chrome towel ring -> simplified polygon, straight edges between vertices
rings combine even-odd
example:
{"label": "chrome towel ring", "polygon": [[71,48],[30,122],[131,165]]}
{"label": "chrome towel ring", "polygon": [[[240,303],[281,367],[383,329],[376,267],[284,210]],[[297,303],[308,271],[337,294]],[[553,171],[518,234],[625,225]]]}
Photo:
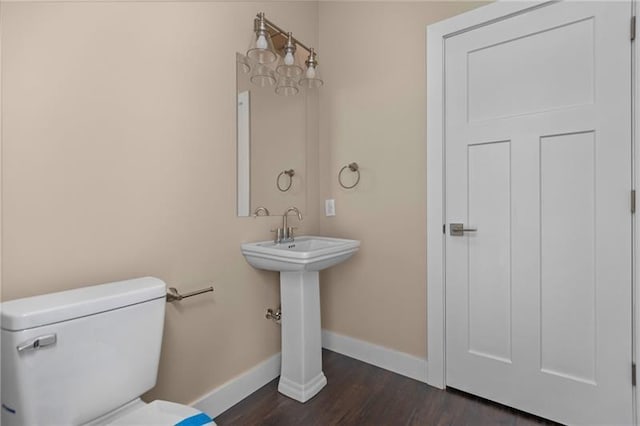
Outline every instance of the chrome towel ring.
{"label": "chrome towel ring", "polygon": [[[338,181],[340,185],[341,186],[346,189],[351,189],[355,187],[359,183],[360,179],[360,173],[358,164],[355,162],[350,163],[350,164],[343,166],[340,170],[338,174]],[[345,185],[342,181],[342,175],[343,171],[348,168],[351,172],[357,173],[357,177],[355,182],[351,185]]]}
{"label": "chrome towel ring", "polygon": [[[292,178],[295,174],[294,170],[292,169],[288,169],[290,170],[285,170],[280,173],[279,174],[276,181],[277,187],[281,192],[285,192],[289,190],[291,188],[292,182]],[[289,181],[287,187],[283,188],[280,183],[280,178],[284,175],[285,175],[289,177]]]}
{"label": "chrome towel ring", "polygon": [[261,212],[264,213],[264,216],[270,216],[270,212],[269,211],[266,207],[262,206],[260,206],[256,208],[252,216],[255,218],[259,216]]}

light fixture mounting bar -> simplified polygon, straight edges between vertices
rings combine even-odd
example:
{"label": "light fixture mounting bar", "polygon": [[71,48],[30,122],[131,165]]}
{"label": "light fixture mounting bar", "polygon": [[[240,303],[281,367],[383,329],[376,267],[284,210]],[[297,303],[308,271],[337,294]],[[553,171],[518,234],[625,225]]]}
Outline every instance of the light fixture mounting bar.
{"label": "light fixture mounting bar", "polygon": [[[263,17],[264,21],[266,25],[280,34],[286,35],[288,32],[284,30],[280,27],[265,17]],[[301,42],[296,38],[292,36],[292,39],[294,43],[303,48],[306,52],[310,54],[311,53],[311,49]],[[256,15],[259,19],[260,15],[260,14]]]}

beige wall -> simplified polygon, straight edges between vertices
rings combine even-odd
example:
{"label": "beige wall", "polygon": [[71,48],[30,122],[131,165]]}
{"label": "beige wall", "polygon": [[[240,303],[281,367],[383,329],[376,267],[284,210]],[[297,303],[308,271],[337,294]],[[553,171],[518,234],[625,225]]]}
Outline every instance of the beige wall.
{"label": "beige wall", "polygon": [[[299,231],[362,239],[362,250],[350,261],[322,274],[323,328],[422,357],[426,356],[425,185],[425,25],[475,6],[459,2],[319,2],[50,2],[1,3],[2,81],[2,296],[5,300],[143,275],[155,275],[185,291],[213,282],[216,293],[168,306],[158,386],[148,395],[188,403],[280,350],[279,327],[263,318],[265,309],[278,305],[278,276],[274,273],[257,271],[246,264],[239,251],[240,242],[267,239],[278,218],[235,218],[235,52],[245,50],[253,15],[260,10],[310,44],[318,44],[325,88],[307,99],[307,214]],[[341,166],[353,160],[361,164],[362,182],[350,192],[337,187],[336,174]],[[321,216],[322,199],[336,198],[337,217]]]}
{"label": "beige wall", "polygon": [[[475,7],[481,3],[449,2],[320,2],[319,7],[321,65],[326,85],[320,93],[320,195],[322,199],[335,198],[337,216],[320,218],[321,234],[362,240],[361,251],[348,262],[322,273],[322,306],[323,328],[420,357],[426,357],[426,112],[425,26]],[[357,161],[362,175],[360,184],[351,191],[338,187],[336,176],[342,165]]]}
{"label": "beige wall", "polygon": [[[264,319],[265,308],[279,305],[278,274],[253,270],[240,255],[239,243],[271,238],[269,230],[278,222],[277,218],[235,218],[235,52],[246,50],[254,14],[260,10],[310,44],[317,42],[317,7],[316,3],[182,2],[25,2],[1,4],[2,68],[2,166],[3,246],[2,295],[5,300],[144,275],[154,275],[186,292],[213,283],[217,292],[168,306],[158,386],[148,395],[188,403],[280,350],[279,326]],[[301,232],[317,232],[317,215],[310,214],[301,225]],[[318,198],[315,189],[308,196]]]}

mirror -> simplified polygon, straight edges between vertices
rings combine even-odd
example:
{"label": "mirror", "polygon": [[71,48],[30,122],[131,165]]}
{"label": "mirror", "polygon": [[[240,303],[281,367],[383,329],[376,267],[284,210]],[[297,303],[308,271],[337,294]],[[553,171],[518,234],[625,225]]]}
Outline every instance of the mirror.
{"label": "mirror", "polygon": [[304,215],[306,208],[306,139],[307,135],[306,118],[306,95],[304,90],[293,96],[283,96],[275,93],[275,86],[262,87],[250,81],[251,73],[254,68],[243,55],[238,53],[236,62],[237,90],[237,216],[252,216],[259,207],[266,207],[272,216],[281,215],[290,206],[297,206]]}

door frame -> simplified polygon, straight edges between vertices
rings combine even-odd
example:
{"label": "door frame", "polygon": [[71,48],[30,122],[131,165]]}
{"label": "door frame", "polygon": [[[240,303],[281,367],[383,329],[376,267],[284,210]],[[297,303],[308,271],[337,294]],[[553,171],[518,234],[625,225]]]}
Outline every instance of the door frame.
{"label": "door frame", "polygon": [[[445,241],[444,226],[447,222],[445,214],[444,137],[444,43],[447,38],[555,3],[557,1],[519,2],[498,0],[494,3],[427,26],[426,36],[427,56],[427,249],[427,384],[442,389],[446,388],[445,301]],[[640,169],[640,159],[635,149],[640,143],[640,43],[639,38],[629,45],[632,58],[632,164],[632,189],[640,188],[640,173],[634,173]],[[638,313],[640,302],[636,266],[640,261],[640,243],[635,230],[640,228],[640,208],[632,221],[633,279],[632,324],[633,334],[633,359],[636,363],[636,354],[640,354],[640,319]],[[630,6],[630,16],[638,14],[638,0],[626,0]],[[635,407],[640,406],[640,395],[634,386],[634,419],[638,423]]]}

